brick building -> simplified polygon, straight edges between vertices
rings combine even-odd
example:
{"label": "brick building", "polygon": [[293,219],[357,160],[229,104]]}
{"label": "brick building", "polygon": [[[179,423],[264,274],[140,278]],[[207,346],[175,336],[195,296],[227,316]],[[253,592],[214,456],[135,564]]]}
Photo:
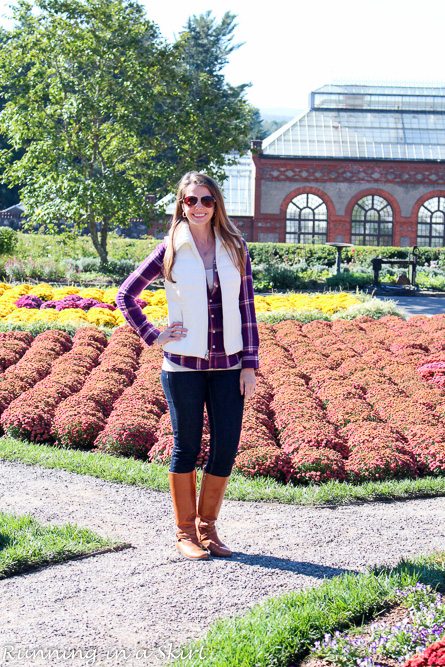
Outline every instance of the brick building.
{"label": "brick building", "polygon": [[247,240],[302,243],[334,241],[363,245],[428,246],[445,247],[445,88],[394,87],[357,85],[328,85],[310,94],[310,108],[263,141],[251,155],[244,156],[236,167],[231,167],[224,188],[229,214],[236,222]]}
{"label": "brick building", "polygon": [[[310,94],[310,108],[261,142],[254,142],[253,152],[240,158],[237,164],[228,168],[228,177],[223,186],[228,212],[248,241],[301,243],[350,242],[360,245],[430,246],[445,247],[445,88],[355,85],[326,85]],[[136,219],[130,228],[122,231],[125,236],[138,237],[145,232],[163,237],[166,228],[146,228]],[[0,224],[21,227],[21,214],[13,207],[0,214]],[[172,202],[166,211],[170,218],[174,208]]]}

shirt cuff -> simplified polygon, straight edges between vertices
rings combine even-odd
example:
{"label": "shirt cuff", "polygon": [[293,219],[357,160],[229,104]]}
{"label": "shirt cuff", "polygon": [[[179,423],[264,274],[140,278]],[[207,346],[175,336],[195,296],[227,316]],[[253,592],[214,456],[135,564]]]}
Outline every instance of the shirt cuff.
{"label": "shirt cuff", "polygon": [[153,327],[143,337],[144,342],[149,346],[153,345],[160,334],[161,333],[159,329]]}
{"label": "shirt cuff", "polygon": [[249,368],[258,369],[259,367],[259,363],[258,356],[256,355],[243,355],[241,362],[242,368]]}

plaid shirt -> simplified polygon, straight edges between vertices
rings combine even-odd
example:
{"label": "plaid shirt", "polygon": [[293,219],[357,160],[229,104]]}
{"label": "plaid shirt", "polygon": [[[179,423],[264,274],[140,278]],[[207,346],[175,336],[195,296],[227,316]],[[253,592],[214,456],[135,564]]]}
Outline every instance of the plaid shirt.
{"label": "plaid shirt", "polygon": [[[212,291],[207,287],[209,321],[208,342],[209,360],[197,357],[178,355],[164,351],[164,356],[174,363],[194,370],[225,369],[231,368],[240,361],[243,368],[258,368],[258,352],[259,342],[254,305],[254,297],[250,259],[246,245],[243,240],[246,254],[246,274],[241,279],[239,302],[242,324],[243,351],[232,355],[226,355],[223,342],[223,318],[221,289],[215,259],[213,264],[214,274],[214,285]],[[146,259],[126,280],[120,288],[116,298],[117,305],[128,323],[141,337],[149,345],[153,344],[160,332],[147,319],[140,306],[136,303],[136,299],[146,286],[163,274],[163,261],[166,248],[165,242],[161,242]]]}

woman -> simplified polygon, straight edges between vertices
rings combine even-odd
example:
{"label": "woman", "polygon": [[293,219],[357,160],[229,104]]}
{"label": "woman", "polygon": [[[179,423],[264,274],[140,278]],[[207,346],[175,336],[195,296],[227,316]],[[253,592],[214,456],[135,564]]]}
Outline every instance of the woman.
{"label": "woman", "polygon": [[[208,559],[208,552],[217,557],[229,557],[233,554],[218,538],[215,525],[238,448],[244,402],[253,394],[255,387],[255,370],[258,366],[258,333],[256,323],[250,261],[246,245],[236,228],[227,216],[222,194],[214,180],[202,173],[188,172],[181,180],[178,189],[175,212],[168,236],[129,277],[120,288],[116,301],[126,320],[147,343],[162,346],[164,351],[161,380],[168,403],[174,436],[174,446],[169,473],[169,480],[177,528],[177,547],[183,556],[195,560]],[[164,276],[169,315],[169,325],[162,333],[148,322],[135,300],[144,288],[160,275]],[[204,405],[208,413],[210,429],[210,450],[202,481],[199,499],[196,507],[196,463],[201,447]]]}

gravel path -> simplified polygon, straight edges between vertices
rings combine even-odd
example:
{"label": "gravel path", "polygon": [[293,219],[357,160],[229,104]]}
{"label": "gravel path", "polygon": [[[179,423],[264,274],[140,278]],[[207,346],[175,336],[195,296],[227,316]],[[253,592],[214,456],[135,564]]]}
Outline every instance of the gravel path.
{"label": "gravel path", "polygon": [[[115,484],[66,472],[0,461],[0,508],[20,514],[29,513],[43,522],[59,523],[72,522],[132,544],[133,548],[58,565],[0,581],[0,665],[126,665],[133,666],[165,664],[170,651],[191,638],[202,636],[211,622],[219,618],[240,613],[268,597],[316,584],[321,580],[348,570],[360,571],[370,564],[394,564],[402,557],[445,548],[445,498],[441,498],[330,508],[319,508],[225,501],[219,522],[221,535],[235,551],[233,558],[194,562],[183,560],[174,547],[174,527],[169,494]],[[20,658],[19,650],[42,649],[44,658],[24,654]],[[58,649],[50,658],[48,649]],[[72,658],[74,648],[79,656]]]}

